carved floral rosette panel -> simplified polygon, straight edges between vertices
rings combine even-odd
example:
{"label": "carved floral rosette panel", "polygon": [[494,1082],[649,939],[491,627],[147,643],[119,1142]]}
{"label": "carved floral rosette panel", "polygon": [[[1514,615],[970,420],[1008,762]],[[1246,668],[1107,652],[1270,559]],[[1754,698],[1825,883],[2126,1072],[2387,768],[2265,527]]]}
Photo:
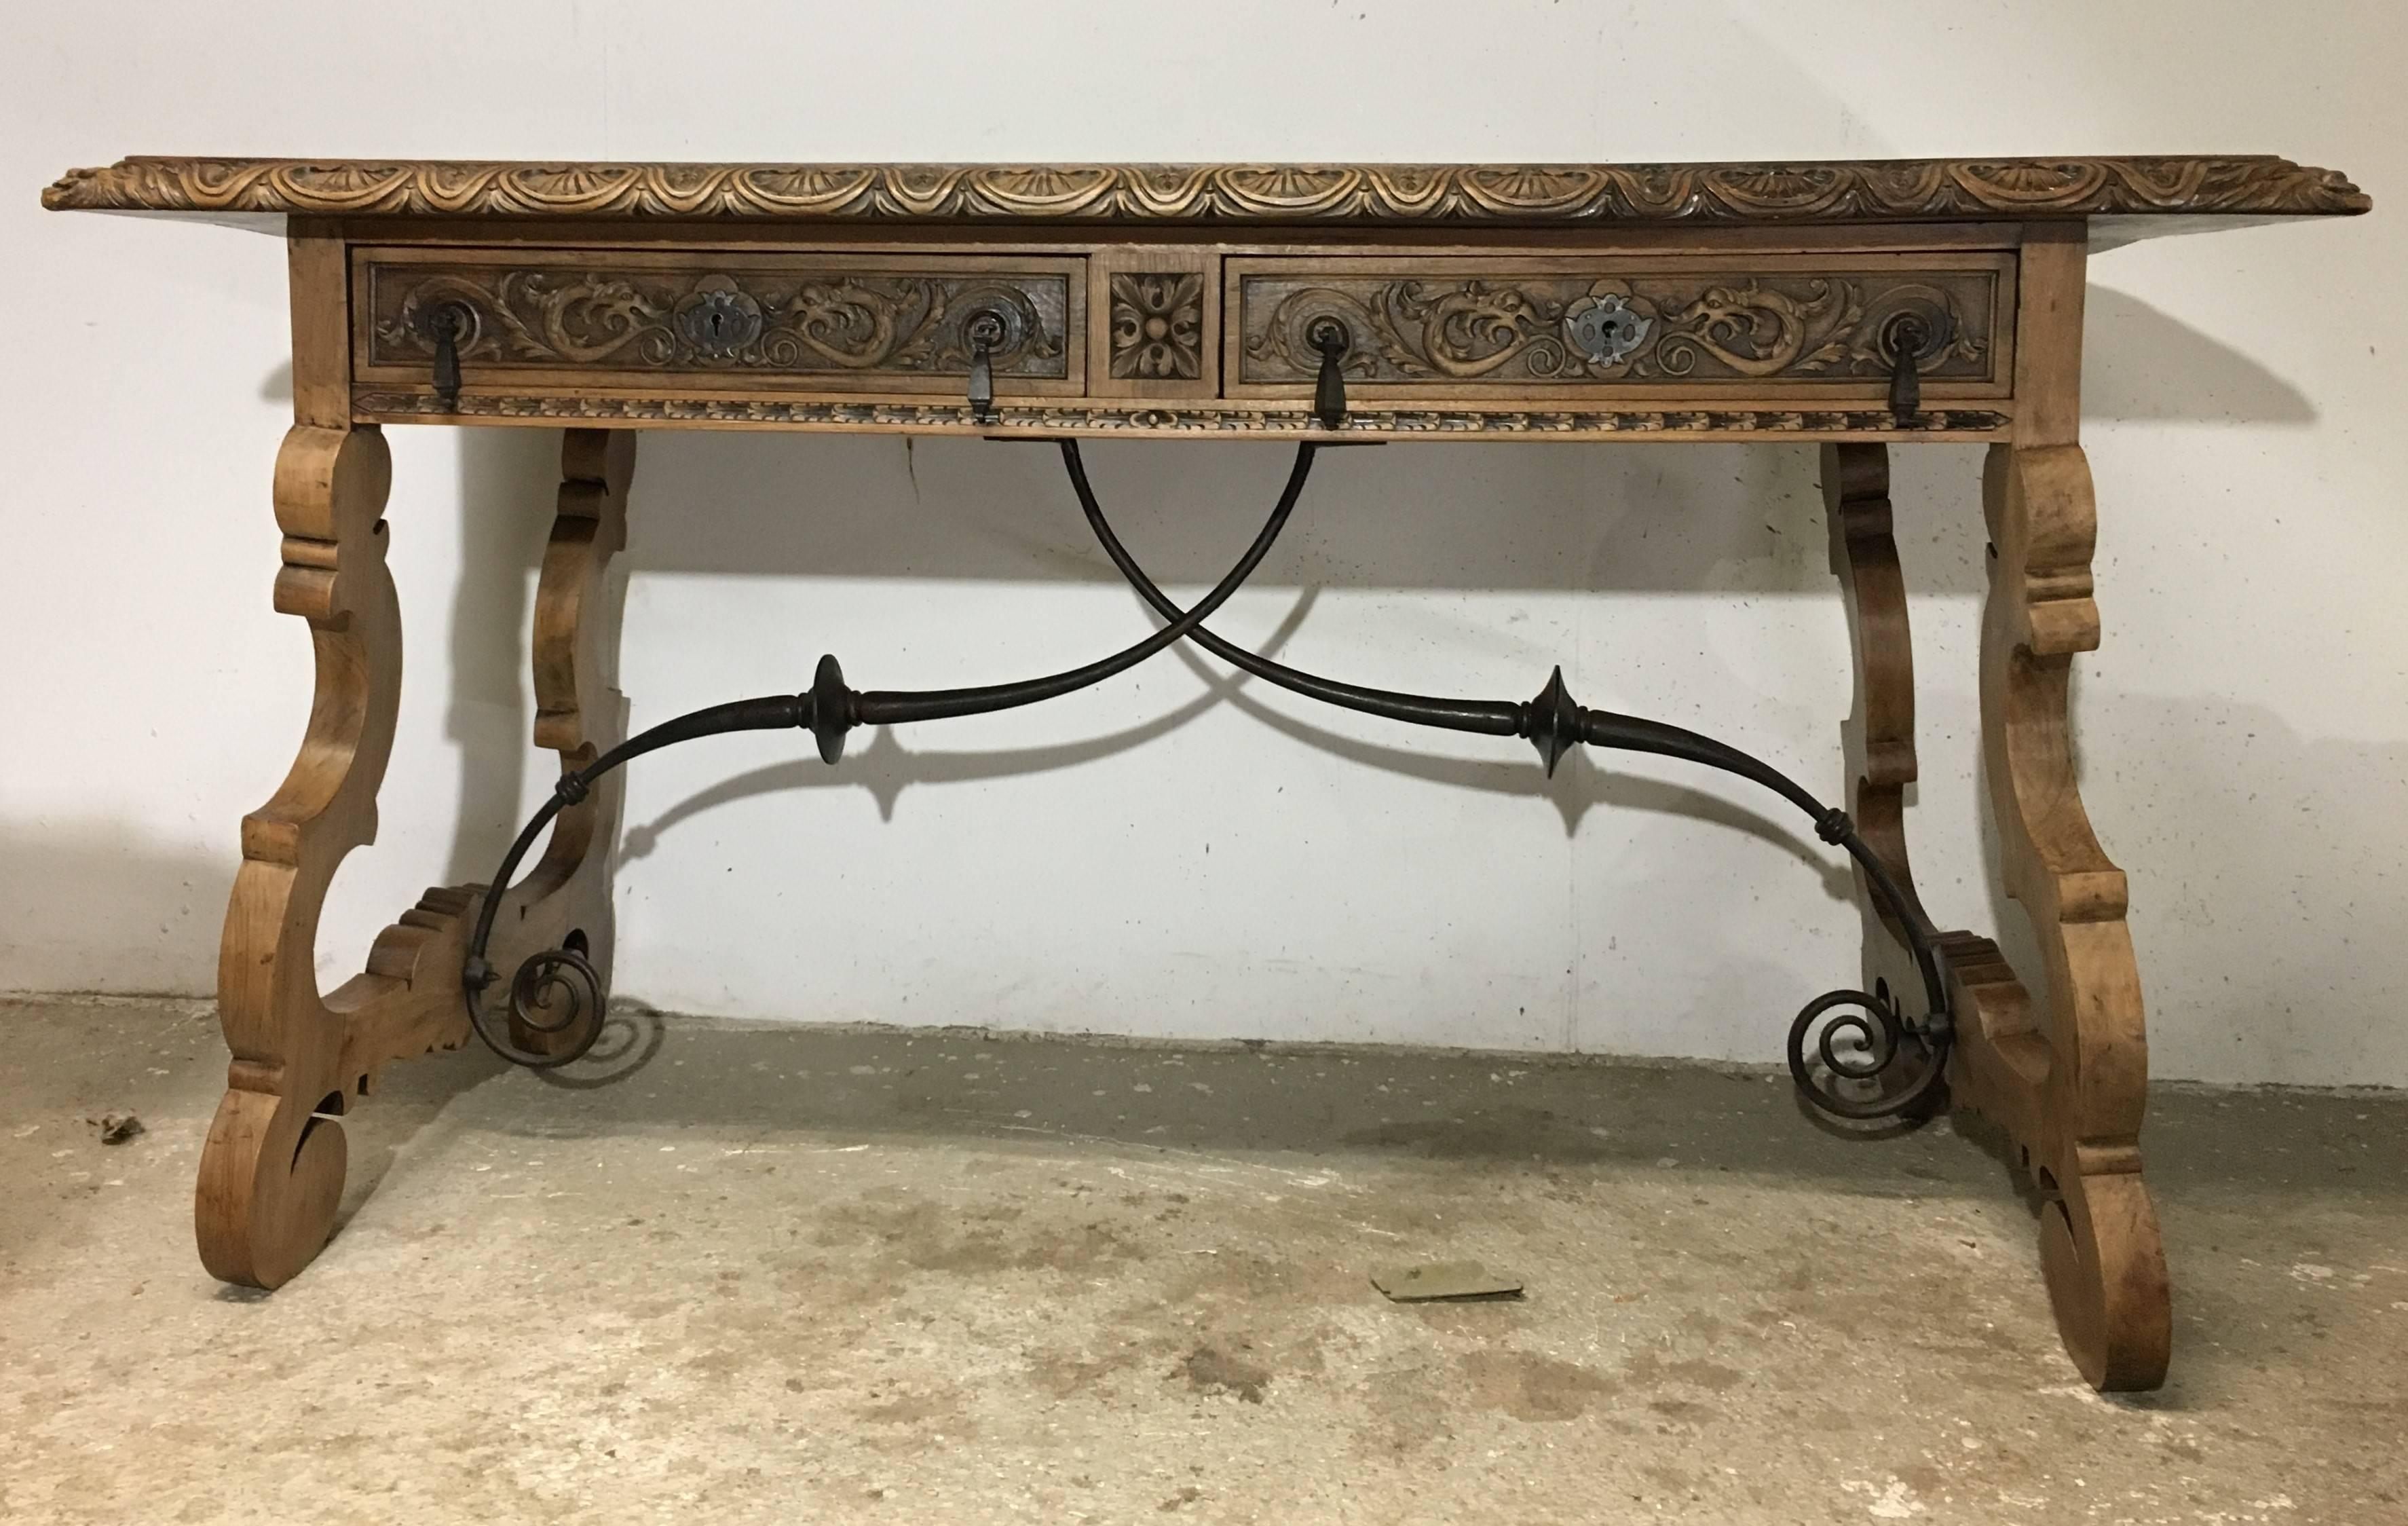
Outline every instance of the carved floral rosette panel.
{"label": "carved floral rosette panel", "polygon": [[1617,269],[1598,262],[1555,262],[1545,268],[1517,268],[1496,262],[1431,260],[1386,268],[1256,268],[1233,261],[1230,342],[1238,360],[1235,391],[1311,385],[1322,360],[1312,336],[1334,320],[1347,331],[1343,368],[1351,385],[1462,389],[1541,386],[1847,385],[1862,392],[1886,384],[1904,335],[1921,379],[1978,396],[2006,390],[2010,259],[1982,256],[1957,266],[1867,268],[1784,267],[1771,262],[1739,268]]}
{"label": "carved floral rosette panel", "polygon": [[456,257],[432,264],[392,250],[359,256],[356,352],[362,380],[427,381],[441,332],[449,326],[465,380],[527,373],[724,374],[747,385],[960,387],[973,362],[972,323],[984,315],[997,320],[1002,337],[989,360],[998,382],[1018,379],[1045,391],[1077,390],[1082,380],[1077,342],[1082,286],[1077,260],[1035,258],[987,267],[994,262],[886,256],[689,257],[674,263],[639,262],[637,256],[517,255],[488,262]]}
{"label": "carved floral rosette panel", "polygon": [[1199,270],[1113,272],[1109,279],[1110,373],[1114,379],[1144,381],[1189,381],[1202,378],[1205,274]]}

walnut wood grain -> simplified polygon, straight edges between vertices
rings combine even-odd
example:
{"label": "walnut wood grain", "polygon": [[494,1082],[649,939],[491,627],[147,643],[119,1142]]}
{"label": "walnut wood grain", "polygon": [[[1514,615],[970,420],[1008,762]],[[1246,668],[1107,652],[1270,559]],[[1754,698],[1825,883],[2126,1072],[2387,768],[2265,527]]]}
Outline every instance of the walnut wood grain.
{"label": "walnut wood grain", "polygon": [[[557,752],[563,773],[583,768],[626,736],[628,703],[615,686],[625,577],[614,571],[613,558],[626,544],[626,497],[635,465],[637,437],[632,431],[566,430],[557,511],[538,582],[531,648],[536,699],[535,744]],[[487,957],[506,974],[538,951],[566,946],[586,956],[607,998],[612,969],[616,928],[610,879],[624,802],[624,771],[613,770],[556,816],[542,857],[523,881],[504,890]],[[557,1053],[580,1035],[574,1028],[545,1032],[513,1022],[510,1040],[532,1054]]]}
{"label": "walnut wood grain", "polygon": [[219,970],[219,1014],[232,1056],[227,1087],[204,1144],[194,1204],[203,1263],[221,1279],[265,1288],[280,1286],[314,1257],[330,1232],[347,1166],[339,1116],[386,1062],[466,1040],[456,990],[471,891],[435,891],[376,941],[366,972],[322,997],[316,974],[316,930],[325,893],[343,857],[376,835],[375,799],[393,741],[400,684],[399,614],[385,560],[389,453],[375,427],[332,428],[302,422],[289,431],[275,468],[275,509],[285,538],[275,607],[308,622],[316,655],[316,693],[303,743],[283,785],[242,824],[242,856],[225,921]]}
{"label": "walnut wood grain", "polygon": [[1525,226],[1562,223],[1786,224],[2116,216],[2292,216],[2362,213],[2369,199],[2342,175],[2270,156],[2157,156],[1627,165],[1254,165],[627,164],[143,157],[68,172],[43,193],[46,208],[79,209],[300,215],[808,221],[1180,223],[1398,225],[1428,223]]}
{"label": "walnut wood grain", "polygon": [[[2169,1284],[2157,1225],[2142,1173],[2138,1134],[2146,1102],[2147,1057],[2140,979],[2127,924],[2127,881],[2098,842],[2079,794],[2070,733],[2069,689],[2072,655],[2098,647],[2099,621],[2088,571],[2097,522],[2089,473],[2080,445],[1993,446],[1985,477],[1985,506],[1996,552],[1983,639],[1983,711],[1985,763],[2008,888],[2031,924],[2041,948],[2043,1003],[2035,1015],[2027,997],[1995,1019],[1976,1019],[1960,1067],[1970,1105],[1997,1118],[2025,1151],[2042,1188],[2042,1268],[2069,1351],[2091,1383],[2107,1389],[2152,1389],[2163,1380],[2171,1346]],[[2044,1044],[2045,1062],[2019,1040],[2034,1034]],[[1999,1053],[2000,1039],[2025,1050],[2012,1060]]]}
{"label": "walnut wood grain", "polygon": [[2042,1192],[2041,1243],[2043,1274],[2066,1347],[2086,1378],[2101,1389],[2146,1389],[2163,1382],[2171,1349],[2170,1282],[2137,1141],[2146,1104],[2147,1054],[2140,978],[2128,929],[2127,880],[2098,843],[2080,794],[2071,740],[2070,695],[2073,655],[2098,647],[2101,631],[2091,570],[2098,518],[2089,468],[2078,440],[2080,327],[2086,259],[2078,239],[2028,247],[2023,273],[2025,310],[2047,314],[2052,332],[2021,353],[2017,392],[2034,403],[2026,435],[1988,452],[1983,498],[1993,551],[1980,655],[1985,769],[2006,885],[2033,929],[2042,966],[2037,981],[2020,981],[1995,952],[1956,972],[1962,1010],[1951,1081],[1958,1099],[2002,1126]]}
{"label": "walnut wood grain", "polygon": [[282,785],[242,823],[241,857],[222,932],[218,981],[220,1018],[232,1057],[226,1088],[204,1144],[195,1190],[195,1229],[204,1265],[223,1280],[274,1288],[313,1259],[330,1233],[348,1163],[341,1116],[389,1062],[466,1042],[457,977],[477,900],[476,887],[434,888],[374,941],[362,973],[322,995],[317,978],[317,929],[325,894],[343,858],[376,836],[376,798],[394,740],[401,677],[400,617],[386,558],[390,454],[379,429],[347,424],[344,261],[339,241],[302,236],[290,243],[296,420],[276,457],[272,497],[282,541],[274,608],[308,622],[315,655],[315,692],[301,748]]}
{"label": "walnut wood grain", "polygon": [[[1856,678],[1855,704],[1841,735],[1850,785],[1848,808],[1864,841],[1884,862],[1896,885],[1919,906],[1909,859],[1904,817],[1905,791],[1919,776],[1914,739],[1914,680],[1908,600],[1894,535],[1887,446],[1850,442],[1823,445],[1819,461],[1830,543],[1830,565],[1846,599]],[[1866,917],[1863,965],[1867,990],[1884,979],[1899,994],[1920,989],[1921,978],[1900,927],[1877,897],[1870,894],[1858,871],[1858,901]]]}

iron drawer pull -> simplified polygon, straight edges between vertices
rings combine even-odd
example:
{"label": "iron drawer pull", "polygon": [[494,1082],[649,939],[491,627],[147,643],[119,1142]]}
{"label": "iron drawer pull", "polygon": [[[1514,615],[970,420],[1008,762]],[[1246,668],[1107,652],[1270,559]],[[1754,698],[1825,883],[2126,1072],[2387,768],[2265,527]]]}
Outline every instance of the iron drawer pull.
{"label": "iron drawer pull", "polygon": [[991,355],[1003,343],[1007,332],[1003,320],[992,311],[981,311],[970,318],[964,331],[972,347],[968,383],[968,399],[974,423],[986,424],[996,422],[995,397]]}
{"label": "iron drawer pull", "polygon": [[1921,410],[1919,365],[1923,353],[1931,342],[1931,332],[1922,317],[1909,310],[1890,319],[1881,330],[1881,343],[1889,352],[1891,367],[1888,405],[1899,426],[1907,427]]}
{"label": "iron drawer pull", "polygon": [[459,353],[462,341],[472,329],[473,316],[462,303],[445,302],[433,309],[428,319],[434,340],[432,381],[437,404],[445,413],[457,413],[463,382]]}
{"label": "iron drawer pull", "polygon": [[1313,412],[1324,428],[1334,430],[1342,428],[1348,410],[1341,364],[1351,348],[1351,335],[1346,324],[1338,319],[1326,317],[1312,324],[1306,336],[1321,356],[1316,381]]}

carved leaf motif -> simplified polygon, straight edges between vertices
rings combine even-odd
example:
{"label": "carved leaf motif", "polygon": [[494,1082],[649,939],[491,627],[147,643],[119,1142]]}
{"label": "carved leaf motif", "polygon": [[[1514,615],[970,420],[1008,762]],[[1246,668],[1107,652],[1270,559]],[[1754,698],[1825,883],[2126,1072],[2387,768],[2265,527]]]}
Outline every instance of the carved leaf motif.
{"label": "carved leaf motif", "polygon": [[[1345,373],[1373,382],[1738,381],[1783,377],[1875,378],[1887,376],[1892,360],[1879,338],[1884,324],[1910,309],[1942,343],[1917,358],[1920,371],[1939,380],[1992,381],[1989,330],[1997,274],[1977,269],[1901,277],[1830,274],[1718,278],[1655,274],[1594,280],[1573,275],[1507,279],[1244,277],[1240,291],[1245,361],[1242,379],[1251,383],[1304,382],[1314,375],[1321,360],[1310,336],[1316,324],[1334,318],[1350,333]],[[1610,299],[1637,320],[1636,342],[1609,359],[1595,358],[1567,339],[1576,314]]]}
{"label": "carved leaf motif", "polygon": [[1114,378],[1193,380],[1202,376],[1203,274],[1199,271],[1116,273],[1110,279],[1110,371]]}
{"label": "carved leaf motif", "polygon": [[1013,278],[840,274],[822,278],[751,271],[652,277],[566,269],[427,269],[405,266],[374,266],[370,271],[373,364],[431,362],[438,310],[466,314],[457,351],[464,363],[860,372],[967,373],[971,351],[963,331],[971,312],[993,312],[1003,321],[1006,338],[992,361],[997,375],[1065,376],[1067,278],[1049,275]]}
{"label": "carved leaf motif", "polygon": [[132,158],[106,167],[71,170],[43,193],[51,209],[527,217],[908,220],[1083,218],[1098,221],[1405,223],[1430,221],[1505,225],[1567,223],[1844,223],[2139,214],[2330,215],[2366,211],[2370,199],[2341,174],[2267,156],[1606,166],[1336,165],[1083,165],[1072,166],[568,164]]}

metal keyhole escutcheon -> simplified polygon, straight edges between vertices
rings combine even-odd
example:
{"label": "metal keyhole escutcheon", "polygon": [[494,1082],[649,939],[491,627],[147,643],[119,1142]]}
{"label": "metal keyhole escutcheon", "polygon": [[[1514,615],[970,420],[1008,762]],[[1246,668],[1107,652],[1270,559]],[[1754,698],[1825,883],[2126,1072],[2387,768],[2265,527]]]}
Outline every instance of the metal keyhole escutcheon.
{"label": "metal keyhole escutcheon", "polygon": [[1633,309],[1628,300],[1617,294],[1584,298],[1567,310],[1563,322],[1567,341],[1595,367],[1602,369],[1618,366],[1641,347],[1653,326],[1653,320]]}

